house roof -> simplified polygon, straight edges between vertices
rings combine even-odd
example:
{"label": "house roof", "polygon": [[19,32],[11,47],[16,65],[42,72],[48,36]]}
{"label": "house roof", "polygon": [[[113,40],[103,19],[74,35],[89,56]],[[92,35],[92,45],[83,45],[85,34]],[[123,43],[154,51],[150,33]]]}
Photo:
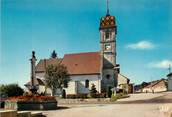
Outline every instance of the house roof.
{"label": "house roof", "polygon": [[172,72],[168,74],[167,77],[168,77],[172,76]]}
{"label": "house roof", "polygon": [[158,85],[159,85],[160,82],[166,82],[166,80],[164,79],[160,79],[162,80],[158,80],[150,82],[149,85],[148,85],[143,88],[149,88],[154,87]]}
{"label": "house roof", "polygon": [[[44,86],[45,85],[44,81],[38,78],[36,78],[36,84],[43,85]],[[24,84],[27,88],[27,86],[31,86],[31,82],[30,81],[25,84]]]}
{"label": "house roof", "polygon": [[37,65],[36,66],[36,73],[43,72],[45,72],[45,68],[49,65],[59,65],[57,64],[61,63],[62,59],[56,58],[52,58],[48,59],[41,59]]}
{"label": "house roof", "polygon": [[128,80],[131,80],[125,76],[124,75],[119,73],[118,75],[119,75]]}
{"label": "house roof", "polygon": [[65,55],[62,61],[62,65],[63,63],[67,68],[70,75],[79,75],[83,74],[81,75],[94,74],[100,74],[100,58],[101,60],[100,53],[98,52],[85,52],[87,53],[83,53],[69,54],[65,54]]}

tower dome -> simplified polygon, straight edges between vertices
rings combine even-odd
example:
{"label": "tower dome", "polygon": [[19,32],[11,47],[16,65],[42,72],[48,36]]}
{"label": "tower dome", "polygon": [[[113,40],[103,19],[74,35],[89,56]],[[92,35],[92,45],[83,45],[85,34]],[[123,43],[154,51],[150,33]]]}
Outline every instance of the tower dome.
{"label": "tower dome", "polygon": [[100,21],[100,25],[99,29],[101,30],[105,29],[109,29],[114,28],[115,30],[115,34],[116,32],[116,22],[115,17],[110,15],[109,10],[109,1],[107,0],[107,11],[106,16],[101,17]]}
{"label": "tower dome", "polygon": [[115,28],[116,26],[115,17],[113,16],[107,15],[103,17],[100,19],[100,29],[99,27],[100,31],[102,29],[111,28]]}

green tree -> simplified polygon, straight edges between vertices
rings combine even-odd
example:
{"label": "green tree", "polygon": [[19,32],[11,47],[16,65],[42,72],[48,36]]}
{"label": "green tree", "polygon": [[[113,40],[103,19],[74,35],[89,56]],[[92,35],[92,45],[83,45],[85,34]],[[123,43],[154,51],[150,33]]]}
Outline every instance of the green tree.
{"label": "green tree", "polygon": [[90,96],[93,98],[97,97],[96,96],[97,91],[95,86],[96,85],[92,84],[90,92]]}
{"label": "green tree", "polygon": [[46,84],[50,89],[51,87],[53,97],[55,92],[58,88],[59,89],[62,91],[63,88],[67,88],[68,87],[68,83],[70,80],[70,79],[67,69],[64,65],[60,64],[56,65],[49,65],[46,69],[46,73],[45,78]]}
{"label": "green tree", "polygon": [[9,96],[7,97],[18,96],[23,95],[24,92],[22,88],[17,84],[10,84],[6,85],[0,85],[0,92],[3,93],[7,94]]}
{"label": "green tree", "polygon": [[57,58],[57,54],[54,49],[53,52],[51,54],[51,58]]}

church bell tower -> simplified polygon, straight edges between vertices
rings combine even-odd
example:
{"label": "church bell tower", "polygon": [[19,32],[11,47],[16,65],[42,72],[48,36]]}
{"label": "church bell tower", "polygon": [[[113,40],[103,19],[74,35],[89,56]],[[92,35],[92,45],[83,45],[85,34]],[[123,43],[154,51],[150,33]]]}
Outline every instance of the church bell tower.
{"label": "church bell tower", "polygon": [[110,15],[109,10],[108,4],[108,0],[107,1],[107,11],[106,16],[102,17],[100,20],[100,25],[99,29],[100,33],[100,37],[101,57],[101,63],[102,81],[102,91],[105,92],[109,90],[111,88],[116,87],[117,83],[117,72],[115,71],[116,63],[116,40],[117,28],[115,20],[115,17]]}

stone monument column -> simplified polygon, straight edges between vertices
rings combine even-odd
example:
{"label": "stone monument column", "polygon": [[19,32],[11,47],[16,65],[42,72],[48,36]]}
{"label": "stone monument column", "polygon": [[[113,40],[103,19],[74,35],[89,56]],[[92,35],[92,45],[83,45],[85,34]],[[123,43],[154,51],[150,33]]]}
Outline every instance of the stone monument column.
{"label": "stone monument column", "polygon": [[37,92],[36,81],[35,69],[36,59],[35,55],[35,51],[32,51],[32,58],[30,59],[31,63],[31,84],[30,91],[34,94]]}

